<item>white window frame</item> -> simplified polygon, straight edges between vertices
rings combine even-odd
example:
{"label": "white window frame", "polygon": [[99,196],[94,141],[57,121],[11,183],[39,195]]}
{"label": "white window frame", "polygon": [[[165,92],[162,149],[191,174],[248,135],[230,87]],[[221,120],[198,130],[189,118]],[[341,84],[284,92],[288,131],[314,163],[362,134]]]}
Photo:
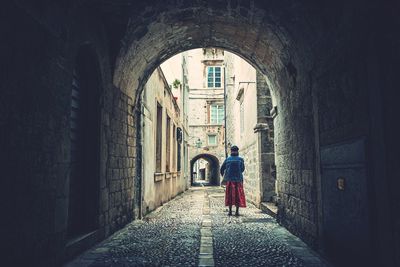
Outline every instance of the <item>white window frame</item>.
{"label": "white window frame", "polygon": [[[214,134],[208,134],[207,137],[207,142],[208,146],[217,146],[218,144],[218,135],[213,133]],[[213,136],[215,137],[215,143],[210,143],[210,137]]]}
{"label": "white window frame", "polygon": [[[222,67],[220,66],[208,66],[206,70],[207,71],[206,76],[206,80],[207,88],[221,88],[222,86]],[[219,69],[219,77],[217,77],[216,76],[216,69]],[[219,82],[217,82],[217,79],[219,78]],[[217,83],[219,83],[219,86],[217,86]],[[210,71],[211,70],[213,71]],[[210,75],[211,74],[213,75]]]}
{"label": "white window frame", "polygon": [[[218,103],[219,104],[215,103],[217,104],[210,104],[210,119],[209,117],[210,124],[217,125],[221,125],[224,123],[225,115],[225,111],[224,104]],[[216,112],[215,117],[216,118],[213,122],[213,107],[215,107]],[[222,111],[222,117],[220,120],[220,115]],[[222,110],[219,108],[222,107]]]}

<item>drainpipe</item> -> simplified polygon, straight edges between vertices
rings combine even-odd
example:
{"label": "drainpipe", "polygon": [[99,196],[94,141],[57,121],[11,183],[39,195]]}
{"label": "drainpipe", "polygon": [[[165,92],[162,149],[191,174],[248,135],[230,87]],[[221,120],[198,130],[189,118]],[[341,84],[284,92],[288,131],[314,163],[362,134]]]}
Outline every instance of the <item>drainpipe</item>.
{"label": "drainpipe", "polygon": [[224,65],[224,139],[225,137],[224,143],[225,157],[226,159],[228,155],[227,150],[227,124],[226,120],[227,118],[227,114],[226,109],[227,111],[226,104],[226,73],[226,69]]}

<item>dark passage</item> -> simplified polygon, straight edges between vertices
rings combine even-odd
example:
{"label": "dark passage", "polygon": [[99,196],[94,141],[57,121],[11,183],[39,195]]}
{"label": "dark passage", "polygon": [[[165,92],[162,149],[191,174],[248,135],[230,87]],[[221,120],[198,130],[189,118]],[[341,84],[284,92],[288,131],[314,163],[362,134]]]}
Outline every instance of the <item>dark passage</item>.
{"label": "dark passage", "polygon": [[[208,185],[220,185],[220,175],[219,170],[220,166],[218,158],[210,154],[199,154],[190,160],[191,180],[191,185],[199,185],[202,183]],[[204,160],[208,163],[202,168],[198,168],[199,172],[197,173],[195,169],[196,164],[200,164],[199,163],[200,158]]]}
{"label": "dark passage", "polygon": [[71,170],[69,192],[68,225],[67,237],[73,238],[91,231],[98,227],[97,218],[98,214],[99,186],[99,164],[100,142],[99,138],[100,126],[100,108],[99,97],[100,93],[99,72],[98,66],[89,46],[85,46],[80,49],[76,62],[76,68],[73,76],[71,96],[70,134],[71,142]]}

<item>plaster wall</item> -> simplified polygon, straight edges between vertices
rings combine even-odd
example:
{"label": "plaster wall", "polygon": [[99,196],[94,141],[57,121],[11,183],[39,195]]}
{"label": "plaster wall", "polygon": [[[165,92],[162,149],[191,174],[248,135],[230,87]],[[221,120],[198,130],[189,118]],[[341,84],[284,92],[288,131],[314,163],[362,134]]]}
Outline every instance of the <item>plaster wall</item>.
{"label": "plaster wall", "polygon": [[[142,167],[143,183],[143,209],[144,213],[150,212],[173,198],[178,194],[185,190],[185,184],[183,170],[177,171],[177,147],[176,134],[174,140],[173,125],[175,125],[175,129],[182,126],[180,111],[176,103],[162,72],[161,68],[157,68],[150,77],[144,89],[142,97],[142,131],[143,139],[142,153],[143,163]],[[156,135],[159,134],[156,127],[157,113],[157,102],[163,107],[162,132],[162,172],[156,174]],[[170,137],[170,171],[166,171],[166,159],[167,155],[166,146],[167,139],[166,134],[166,118],[167,114],[171,118]],[[181,163],[183,163],[183,157],[181,157]]]}

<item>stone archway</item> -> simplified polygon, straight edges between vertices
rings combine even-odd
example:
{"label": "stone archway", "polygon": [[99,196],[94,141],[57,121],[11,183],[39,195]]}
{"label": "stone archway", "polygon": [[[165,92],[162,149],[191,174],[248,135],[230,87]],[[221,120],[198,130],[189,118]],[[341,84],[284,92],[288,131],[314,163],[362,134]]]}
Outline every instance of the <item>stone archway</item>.
{"label": "stone archway", "polygon": [[[138,106],[139,96],[148,77],[159,64],[173,55],[189,49],[203,47],[219,47],[240,55],[254,66],[260,73],[268,78],[267,82],[278,108],[274,124],[276,150],[276,160],[277,180],[281,201],[280,211],[282,223],[303,237],[311,244],[317,244],[319,240],[318,230],[321,225],[319,198],[320,191],[317,187],[319,176],[315,175],[315,168],[318,164],[315,150],[317,134],[316,122],[311,115],[314,110],[311,80],[309,75],[314,58],[313,47],[304,36],[311,34],[312,29],[303,19],[300,11],[282,6],[268,6],[268,10],[261,2],[256,1],[251,5],[243,3],[236,6],[218,4],[185,3],[167,4],[156,1],[156,5],[146,7],[146,12],[132,16],[130,25],[124,38],[124,44],[117,59],[113,82],[123,92],[132,98],[134,106]],[[300,19],[294,24],[285,20],[278,23],[273,15],[276,12],[281,15]],[[314,189],[295,192],[295,198],[288,184],[295,184],[299,188],[307,184]],[[302,35],[296,34],[299,26],[302,30]],[[308,155],[304,159],[298,155]],[[294,218],[302,218],[303,222]],[[305,182],[300,182],[303,176]],[[304,207],[302,211],[297,207]],[[141,26],[137,27],[138,22]]]}
{"label": "stone archway", "polygon": [[[247,60],[263,74],[267,76],[270,89],[276,101],[277,110],[274,125],[277,183],[280,201],[278,218],[281,223],[300,236],[308,243],[315,247],[329,241],[324,240],[323,207],[320,168],[320,144],[338,143],[351,135],[336,133],[327,123],[321,128],[320,121],[328,121],[329,117],[338,118],[341,114],[331,110],[324,110],[330,103],[329,93],[319,91],[325,84],[318,84],[319,78],[325,74],[318,72],[319,67],[323,69],[330,64],[325,62],[320,66],[321,62],[318,55],[326,40],[317,45],[310,40],[319,40],[321,32],[314,32],[314,26],[306,17],[312,13],[307,14],[302,8],[290,7],[283,5],[266,5],[260,1],[233,3],[229,1],[215,3],[173,1],[169,4],[156,0],[154,5],[144,5],[146,12],[131,14],[129,27],[123,41],[124,44],[117,59],[113,82],[123,92],[131,97],[135,106],[145,83],[152,71],[163,61],[175,54],[189,49],[203,47],[219,47],[238,54]],[[351,111],[351,103],[360,97],[355,93],[344,100],[347,111]],[[321,143],[320,138],[321,131],[329,132],[324,136]],[[322,13],[315,17],[316,22],[325,15]],[[319,109],[323,109],[325,114],[319,118]],[[358,196],[366,200],[367,195],[363,193]],[[335,133],[342,137],[330,139]],[[337,194],[333,187],[329,187],[330,192]],[[336,239],[335,246],[344,242]],[[355,242],[365,243],[363,238]],[[363,229],[365,235],[370,229]],[[358,217],[360,222],[366,217]],[[351,215],[351,209],[345,212]],[[327,80],[335,78],[329,76]],[[346,232],[353,232],[350,228]],[[346,124],[345,119],[341,123]]]}
{"label": "stone archway", "polygon": [[209,165],[209,184],[212,185],[219,185],[220,183],[220,175],[219,171],[220,165],[218,158],[213,155],[204,153],[202,154],[197,155],[190,160],[190,171],[191,185],[195,184],[194,183],[194,178],[193,171],[195,162],[199,160],[199,159],[203,159],[207,161]]}

